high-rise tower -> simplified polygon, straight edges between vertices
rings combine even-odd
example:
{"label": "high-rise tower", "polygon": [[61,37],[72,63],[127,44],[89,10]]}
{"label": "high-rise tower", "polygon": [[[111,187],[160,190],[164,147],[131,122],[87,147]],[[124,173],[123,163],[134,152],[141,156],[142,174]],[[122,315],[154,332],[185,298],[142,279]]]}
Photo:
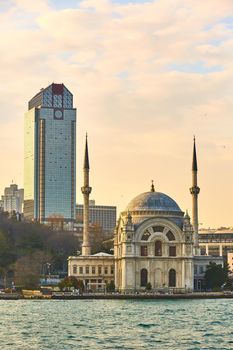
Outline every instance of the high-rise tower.
{"label": "high-rise tower", "polygon": [[194,138],[193,151],[192,170],[192,187],[190,188],[190,192],[192,196],[192,223],[194,231],[194,246],[195,254],[198,255],[199,248],[198,237],[198,195],[200,191],[200,188],[198,187],[197,180],[197,170],[198,172],[197,163],[196,149],[195,136]]}
{"label": "high-rise tower", "polygon": [[45,89],[41,89],[29,102],[28,107],[28,112],[25,113],[25,129],[24,166],[24,188],[25,192],[24,201],[24,215],[26,219],[38,221],[44,223],[48,221],[53,217],[58,217],[68,223],[73,221],[75,217],[76,168],[76,110],[73,106],[73,96],[69,90],[62,84],[57,84],[53,83]]}
{"label": "high-rise tower", "polygon": [[84,222],[83,236],[82,253],[83,256],[90,255],[91,253],[91,249],[89,233],[89,196],[91,192],[92,188],[89,185],[89,168],[90,170],[89,163],[88,147],[87,134],[86,137],[85,151],[84,158],[84,165],[83,169],[84,173],[84,184],[81,190],[83,194],[84,202],[84,209],[83,214],[84,218],[83,222]]}

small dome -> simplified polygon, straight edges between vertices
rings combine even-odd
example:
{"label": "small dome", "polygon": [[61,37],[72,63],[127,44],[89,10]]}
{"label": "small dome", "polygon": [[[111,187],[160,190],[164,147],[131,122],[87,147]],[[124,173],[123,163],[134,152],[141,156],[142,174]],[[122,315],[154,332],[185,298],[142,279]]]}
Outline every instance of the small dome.
{"label": "small dome", "polygon": [[126,209],[126,211],[139,211],[143,210],[166,211],[181,212],[181,210],[175,201],[171,198],[165,194],[160,192],[156,192],[150,191],[151,192],[146,192],[139,195],[132,200],[131,201],[128,205]]}

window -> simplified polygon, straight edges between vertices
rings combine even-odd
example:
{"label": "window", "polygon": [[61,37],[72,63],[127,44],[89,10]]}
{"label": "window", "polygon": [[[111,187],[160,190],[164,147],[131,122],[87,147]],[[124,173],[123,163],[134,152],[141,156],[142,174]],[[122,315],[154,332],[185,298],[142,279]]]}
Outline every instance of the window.
{"label": "window", "polygon": [[92,274],[95,274],[95,268],[96,267],[92,266]]}
{"label": "window", "polygon": [[77,266],[75,264],[73,267],[73,274],[77,274]]}
{"label": "window", "polygon": [[169,256],[176,256],[176,246],[169,246]]}
{"label": "window", "polygon": [[155,244],[155,256],[162,256],[162,242],[160,241],[156,241]]}
{"label": "window", "polygon": [[175,239],[175,237],[173,233],[169,230],[166,235],[169,241],[174,241]]}
{"label": "window", "polygon": [[111,273],[113,276],[114,272],[114,265],[111,265]]}
{"label": "window", "polygon": [[104,274],[107,275],[108,273],[108,267],[105,267],[104,270]]}
{"label": "window", "polygon": [[86,274],[89,274],[89,266],[86,266]]}
{"label": "window", "polygon": [[146,245],[142,245],[144,246],[141,246],[141,256],[148,256],[148,247]]}
{"label": "window", "polygon": [[141,274],[140,272],[141,278],[141,287],[145,287],[147,285],[148,275],[147,269],[141,269]]}
{"label": "window", "polygon": [[98,266],[98,274],[101,275],[102,273],[102,267],[100,266]]}
{"label": "window", "polygon": [[79,268],[79,274],[82,275],[83,273],[83,267],[81,265]]}
{"label": "window", "polygon": [[194,265],[194,274],[197,274],[197,265]]}
{"label": "window", "polygon": [[199,273],[202,274],[203,274],[204,270],[203,266],[199,266]]}
{"label": "window", "polygon": [[169,287],[176,287],[176,271],[174,269],[170,269],[169,272]]}
{"label": "window", "polygon": [[164,231],[164,227],[162,226],[153,226],[154,233],[155,232],[163,232]]}
{"label": "window", "polygon": [[151,235],[149,231],[147,229],[143,234],[143,235],[141,239],[141,240],[146,241],[148,240]]}

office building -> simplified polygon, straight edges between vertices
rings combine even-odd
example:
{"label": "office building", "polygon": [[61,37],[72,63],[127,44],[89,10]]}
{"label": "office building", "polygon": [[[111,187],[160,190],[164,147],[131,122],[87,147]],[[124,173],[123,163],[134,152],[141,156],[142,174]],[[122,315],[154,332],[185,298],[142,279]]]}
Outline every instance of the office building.
{"label": "office building", "polygon": [[[102,228],[103,232],[105,236],[112,236],[114,232],[114,229],[116,225],[116,210],[117,212],[116,206],[98,205],[96,205],[94,200],[90,200],[89,203],[89,220],[90,224],[94,224]],[[83,218],[83,205],[77,203],[76,208],[76,219],[78,223],[82,222]]]}
{"label": "office building", "polygon": [[25,114],[25,138],[24,161],[24,187],[25,191],[24,204],[24,215],[25,219],[38,221],[42,223],[48,223],[52,220],[56,220],[60,218],[65,223],[73,223],[75,216],[76,171],[76,110],[73,106],[73,96],[69,90],[62,84],[57,84],[53,83],[45,89],[42,89],[29,101],[28,110]]}

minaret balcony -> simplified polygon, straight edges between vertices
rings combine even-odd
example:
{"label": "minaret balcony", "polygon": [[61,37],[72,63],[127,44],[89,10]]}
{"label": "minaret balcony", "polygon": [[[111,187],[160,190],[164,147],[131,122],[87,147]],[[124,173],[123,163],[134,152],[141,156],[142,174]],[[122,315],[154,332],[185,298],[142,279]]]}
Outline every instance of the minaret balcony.
{"label": "minaret balcony", "polygon": [[85,194],[88,195],[91,193],[92,189],[91,187],[87,186],[83,186],[81,189],[82,192],[85,196]]}
{"label": "minaret balcony", "polygon": [[190,188],[190,193],[196,195],[198,195],[200,191],[200,188],[198,186],[194,186]]}

